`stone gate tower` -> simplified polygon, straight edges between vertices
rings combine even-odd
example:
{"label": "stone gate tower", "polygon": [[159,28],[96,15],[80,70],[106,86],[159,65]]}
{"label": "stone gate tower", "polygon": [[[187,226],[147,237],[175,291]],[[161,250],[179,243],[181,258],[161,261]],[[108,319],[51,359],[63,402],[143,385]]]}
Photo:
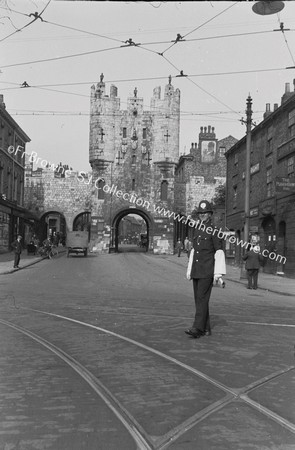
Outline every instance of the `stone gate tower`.
{"label": "stone gate tower", "polygon": [[145,110],[143,97],[138,96],[138,91],[135,86],[133,96],[127,99],[127,108],[121,111],[117,87],[111,84],[109,96],[106,92],[106,88],[102,74],[99,82],[91,87],[90,135],[89,158],[92,169],[92,215],[91,238],[94,249],[98,252],[116,251],[118,247],[118,229],[120,221],[127,214],[136,213],[145,220],[148,232],[149,251],[156,253],[173,253],[173,228],[175,167],[179,159],[180,91],[172,86],[170,76],[161,99],[161,87],[154,88],[149,110]]}

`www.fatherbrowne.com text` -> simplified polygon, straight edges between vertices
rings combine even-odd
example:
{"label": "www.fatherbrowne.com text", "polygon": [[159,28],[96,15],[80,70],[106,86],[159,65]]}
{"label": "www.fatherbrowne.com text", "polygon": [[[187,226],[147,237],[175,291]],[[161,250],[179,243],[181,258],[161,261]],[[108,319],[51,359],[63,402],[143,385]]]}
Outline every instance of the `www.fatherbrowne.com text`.
{"label": "www.fatherbrowne.com text", "polygon": [[[92,176],[88,178],[86,172],[80,171],[77,177],[79,181],[88,184],[93,183],[94,187],[99,190],[101,189],[106,193],[115,196],[145,209],[149,212],[152,212],[159,215],[182,223],[196,229],[200,229],[207,232],[208,234],[217,235],[218,238],[228,240],[231,244],[235,244],[247,249],[249,245],[249,242],[238,239],[235,235],[230,235],[225,231],[220,228],[208,227],[200,220],[194,220],[190,215],[184,216],[166,209],[161,206],[156,206],[149,201],[137,196],[133,193],[125,192],[121,190],[114,184],[110,186],[104,183],[104,178],[97,178],[94,182]],[[260,251],[260,248],[250,244],[253,251],[260,254],[264,257],[278,262],[284,264],[286,263],[286,256],[278,255],[274,252],[270,252],[267,248]]]}

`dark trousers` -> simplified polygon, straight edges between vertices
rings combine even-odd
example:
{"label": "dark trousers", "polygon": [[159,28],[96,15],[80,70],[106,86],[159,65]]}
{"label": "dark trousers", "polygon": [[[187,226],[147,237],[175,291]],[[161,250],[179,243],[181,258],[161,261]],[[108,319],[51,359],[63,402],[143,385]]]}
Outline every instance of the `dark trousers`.
{"label": "dark trousers", "polygon": [[248,282],[248,288],[252,288],[257,289],[258,277],[258,275],[259,269],[249,269],[247,270]]}
{"label": "dark trousers", "polygon": [[193,287],[196,311],[193,325],[192,329],[196,329],[201,331],[210,330],[209,304],[209,301],[213,284],[213,278],[205,278],[203,279],[193,279]]}
{"label": "dark trousers", "polygon": [[20,259],[20,253],[15,253],[14,262],[14,267],[17,267],[19,263]]}

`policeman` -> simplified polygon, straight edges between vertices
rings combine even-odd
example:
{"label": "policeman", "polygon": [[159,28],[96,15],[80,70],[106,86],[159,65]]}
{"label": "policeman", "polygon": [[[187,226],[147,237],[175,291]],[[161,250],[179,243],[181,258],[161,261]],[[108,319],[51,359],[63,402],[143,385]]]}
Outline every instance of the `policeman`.
{"label": "policeman", "polygon": [[199,338],[205,335],[211,335],[211,331],[209,313],[209,301],[213,284],[213,280],[218,280],[222,275],[226,273],[222,239],[220,238],[219,231],[213,226],[211,221],[213,212],[211,204],[206,200],[202,200],[199,204],[197,211],[199,219],[195,223],[196,232],[193,241],[193,247],[190,253],[187,271],[187,278],[193,280],[193,288],[195,303],[195,318],[192,327],[184,332],[194,338]]}

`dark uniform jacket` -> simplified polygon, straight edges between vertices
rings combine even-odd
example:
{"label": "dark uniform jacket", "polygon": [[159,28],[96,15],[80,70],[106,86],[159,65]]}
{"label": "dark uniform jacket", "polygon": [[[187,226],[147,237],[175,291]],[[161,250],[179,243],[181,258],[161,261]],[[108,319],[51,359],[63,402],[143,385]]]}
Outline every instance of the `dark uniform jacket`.
{"label": "dark uniform jacket", "polygon": [[[214,274],[214,265],[215,261],[214,257],[216,250],[223,250],[223,244],[222,239],[217,237],[218,231],[216,229],[214,236],[213,233],[214,228],[211,222],[207,222],[206,227],[207,231],[202,229],[197,229],[193,240],[194,256],[191,274],[191,278],[213,278]],[[202,224],[203,229],[205,224]]]}
{"label": "dark uniform jacket", "polygon": [[264,259],[263,256],[258,253],[257,253],[252,250],[248,251],[247,251],[243,257],[243,260],[246,260],[245,269],[248,270],[255,269],[259,269],[260,267],[260,263],[262,263]]}
{"label": "dark uniform jacket", "polygon": [[13,248],[15,253],[20,254],[21,254],[22,250],[22,248],[21,243],[17,240],[15,240],[11,245]]}

